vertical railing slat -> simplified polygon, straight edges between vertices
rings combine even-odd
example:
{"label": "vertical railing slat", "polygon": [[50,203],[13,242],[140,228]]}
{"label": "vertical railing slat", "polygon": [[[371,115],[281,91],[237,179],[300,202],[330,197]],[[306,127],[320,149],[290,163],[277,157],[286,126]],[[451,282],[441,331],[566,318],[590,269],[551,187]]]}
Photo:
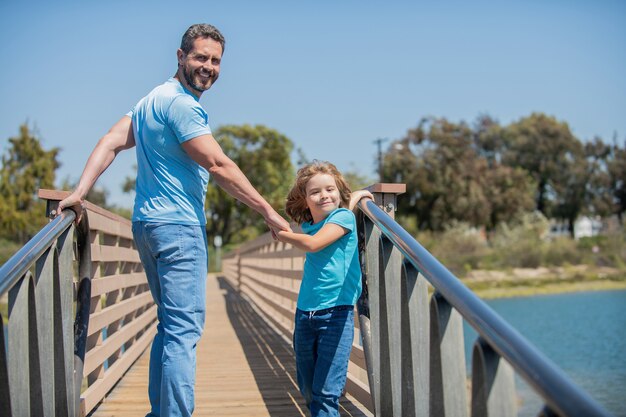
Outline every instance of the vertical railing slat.
{"label": "vertical railing slat", "polygon": [[429,414],[433,417],[466,417],[468,413],[464,346],[463,337],[462,316],[436,291],[431,299],[431,376],[430,381],[431,391],[430,403],[431,409]]}
{"label": "vertical railing slat", "polygon": [[4,320],[1,313],[0,315],[0,328],[2,328],[2,334],[0,338],[0,415],[10,417],[12,417],[11,405],[11,401],[8,370],[6,349],[5,345],[4,324]]}
{"label": "vertical railing slat", "polygon": [[368,366],[368,378],[375,416],[391,415],[391,407],[383,408],[383,404],[381,398],[381,387],[382,383],[381,374],[381,313],[380,289],[381,261],[379,253],[381,231],[370,221],[366,218],[364,222],[365,234],[365,269],[369,294],[370,333],[371,337],[369,348],[366,340],[364,344]]}
{"label": "vertical railing slat", "polygon": [[427,417],[429,412],[429,384],[430,336],[429,329],[430,315],[428,301],[428,287],[425,279],[420,276],[416,268],[410,262],[404,262],[403,266],[402,289],[402,353],[403,362],[402,367],[404,374],[403,378],[404,384],[402,417]]}
{"label": "vertical railing slat", "polygon": [[383,374],[390,379],[390,385],[385,383],[386,387],[382,389],[383,400],[386,394],[391,397],[386,401],[391,401],[392,416],[402,415],[402,392],[403,388],[402,373],[402,342],[403,336],[401,326],[401,277],[402,257],[400,252],[387,238],[381,238],[381,246],[382,267],[384,271],[381,288],[384,286],[385,299],[383,303],[385,310],[386,323],[385,338],[381,341],[382,347],[382,356],[389,358],[384,367],[388,372],[383,370]]}
{"label": "vertical railing slat", "polygon": [[37,334],[37,324],[34,282],[31,272],[29,270],[9,292],[9,327],[8,332],[9,380],[12,409],[15,416],[44,416],[42,401],[41,380]]}
{"label": "vertical railing slat", "polygon": [[55,328],[55,318],[53,314],[53,303],[54,285],[53,278],[55,266],[55,250],[50,248],[36,261],[35,268],[35,291],[37,322],[39,357],[41,368],[41,377],[42,403],[45,416],[54,416],[54,348],[53,344]]}
{"label": "vertical railing slat", "polygon": [[61,328],[55,331],[54,349],[55,363],[55,410],[57,416],[75,416],[73,396],[74,389],[73,368],[73,356],[74,352],[73,339],[73,274],[73,246],[74,226],[72,225],[57,239],[56,246],[58,255],[55,273],[54,315],[57,317],[56,326]]}
{"label": "vertical railing slat", "polygon": [[479,337],[474,345],[472,356],[472,417],[515,417],[517,413],[514,377],[513,371],[509,364],[498,355],[488,344],[485,340]]}

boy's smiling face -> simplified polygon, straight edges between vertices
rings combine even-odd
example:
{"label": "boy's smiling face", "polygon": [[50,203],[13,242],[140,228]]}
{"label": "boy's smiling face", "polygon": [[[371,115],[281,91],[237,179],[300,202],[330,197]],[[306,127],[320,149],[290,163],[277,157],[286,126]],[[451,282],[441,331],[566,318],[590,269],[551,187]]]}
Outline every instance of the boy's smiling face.
{"label": "boy's smiling face", "polygon": [[340,194],[333,176],[328,174],[315,174],[308,182],[306,186],[306,202],[313,219],[313,223],[317,223],[327,217],[333,211],[339,207],[340,203]]}

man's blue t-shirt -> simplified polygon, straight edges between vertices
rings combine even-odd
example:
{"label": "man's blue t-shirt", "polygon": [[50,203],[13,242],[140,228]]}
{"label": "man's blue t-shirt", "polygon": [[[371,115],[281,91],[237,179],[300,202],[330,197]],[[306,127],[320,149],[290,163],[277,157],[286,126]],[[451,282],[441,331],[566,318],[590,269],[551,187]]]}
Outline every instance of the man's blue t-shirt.
{"label": "man's blue t-shirt", "polygon": [[136,148],[138,170],[136,184],[136,194],[132,220],[190,225],[206,225],[204,204],[209,176],[208,172],[188,155],[181,146],[183,142],[211,132],[208,122],[208,116],[198,102],[197,98],[182,86],[178,80],[171,78],[163,84],[152,90],[148,95],[141,99],[129,114],[132,119]]}
{"label": "man's blue t-shirt", "polygon": [[328,223],[336,224],[348,230],[346,234],[325,248],[315,253],[306,253],[303,277],[297,303],[298,309],[306,311],[315,311],[341,305],[354,305],[361,292],[361,271],[358,256],[358,241],[355,215],[345,208],[338,208],[327,216],[324,220],[314,224],[308,222],[302,223],[302,229],[305,234],[313,235]]}

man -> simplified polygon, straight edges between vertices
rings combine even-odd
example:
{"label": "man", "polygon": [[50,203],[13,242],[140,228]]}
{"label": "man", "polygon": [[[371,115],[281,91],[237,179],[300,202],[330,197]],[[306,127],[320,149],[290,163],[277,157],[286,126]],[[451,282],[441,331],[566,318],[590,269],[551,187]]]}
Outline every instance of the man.
{"label": "man", "polygon": [[120,151],[136,146],[138,168],[133,216],[133,234],[154,300],[158,307],[158,329],[151,350],[149,384],[150,416],[190,416],[194,410],[195,349],[203,328],[205,313],[205,289],[208,260],[204,204],[209,173],[221,188],[262,215],[271,230],[289,230],[289,225],[253,187],[235,163],[226,156],[211,134],[207,115],[198,102],[202,93],[210,88],[218,78],[225,41],[221,33],[212,25],[198,24],[190,27],[183,36],[180,48],[177,52],[178,68],[174,76],[148,94],[101,138],[89,158],[76,190],[59,204],[59,212],[68,207],[75,207],[79,216],[84,198],[97,179],[108,167]]}

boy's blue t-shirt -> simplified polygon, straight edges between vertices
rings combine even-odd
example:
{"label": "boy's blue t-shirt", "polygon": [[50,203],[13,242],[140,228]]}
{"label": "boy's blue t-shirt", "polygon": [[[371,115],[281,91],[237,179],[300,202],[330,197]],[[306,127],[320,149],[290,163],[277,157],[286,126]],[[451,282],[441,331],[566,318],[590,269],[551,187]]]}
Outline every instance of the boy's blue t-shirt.
{"label": "boy's blue t-shirt", "polygon": [[209,176],[208,172],[188,155],[181,146],[183,142],[211,132],[208,122],[208,116],[195,97],[181,85],[177,79],[170,78],[163,84],[152,90],[148,95],[141,99],[128,115],[132,118],[135,139],[138,170],[136,184],[136,194],[132,221],[141,221],[193,225],[206,225],[204,204]]}
{"label": "boy's blue t-shirt", "polygon": [[315,311],[341,305],[354,305],[361,293],[361,272],[358,255],[358,240],[355,215],[345,208],[338,208],[317,224],[306,222],[302,224],[302,229],[305,234],[313,235],[328,223],[334,223],[348,230],[346,234],[325,248],[315,253],[306,253],[303,277],[297,303],[298,309],[306,311]]}

